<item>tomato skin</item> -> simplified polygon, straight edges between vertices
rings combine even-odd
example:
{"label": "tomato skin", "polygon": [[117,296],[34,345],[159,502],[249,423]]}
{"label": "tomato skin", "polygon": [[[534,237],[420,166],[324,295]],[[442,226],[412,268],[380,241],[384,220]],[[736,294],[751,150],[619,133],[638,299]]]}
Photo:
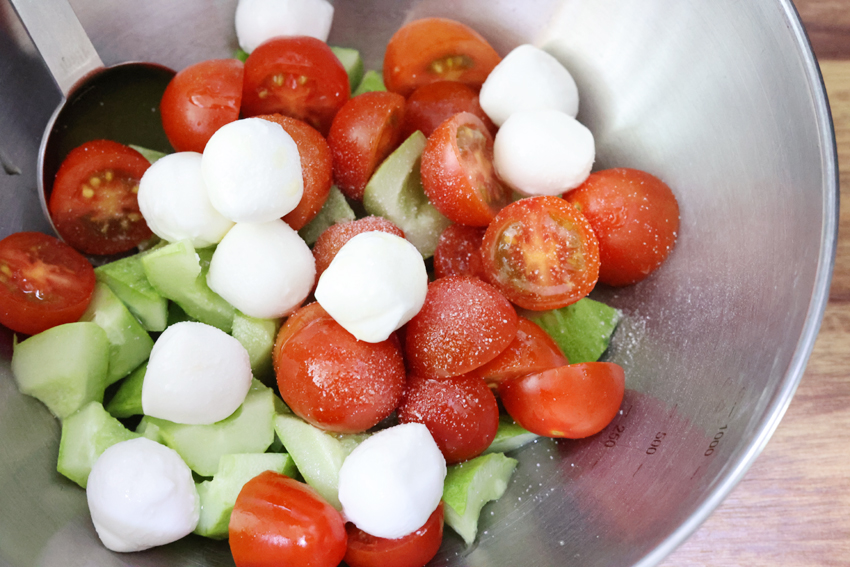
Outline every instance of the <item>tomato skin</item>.
{"label": "tomato skin", "polygon": [[405,113],[405,98],[395,93],[380,91],[363,93],[349,100],[337,113],[331,125],[327,140],[333,155],[334,180],[341,191],[351,199],[362,200],[365,187],[375,169],[401,142],[402,119]]}
{"label": "tomato skin", "polygon": [[519,317],[517,335],[504,351],[491,361],[467,374],[482,379],[491,387],[496,387],[502,382],[528,374],[568,365],[568,360],[553,339],[540,327],[531,321],[523,317]]}
{"label": "tomato skin", "polygon": [[347,536],[342,516],[311,487],[273,471],[265,471],[245,484],[237,497],[229,524],[229,543],[236,567],[276,567],[282,565],[297,567],[336,567],[344,557],[347,544]]}
{"label": "tomato skin", "polygon": [[[134,249],[139,243],[153,236],[140,212],[136,195],[140,179],[150,164],[140,153],[127,146],[108,140],[94,140],[81,145],[70,152],[58,170],[49,202],[49,211],[55,227],[61,238],[76,249],[86,254],[103,255],[115,254]],[[96,186],[92,184],[92,179],[97,179]]]}
{"label": "tomato skin", "polygon": [[326,136],[334,116],[350,97],[350,87],[347,74],[337,58],[325,43],[315,38],[305,36],[273,37],[257,47],[246,60],[242,104],[243,117],[278,113],[304,121]]}
{"label": "tomato skin", "polygon": [[405,359],[412,373],[423,376],[441,378],[464,374],[490,361],[506,348],[515,337],[517,328],[517,314],[510,302],[494,287],[474,277],[445,277],[429,283],[425,302],[420,312],[408,322],[405,328]]}
{"label": "tomato skin", "polygon": [[492,70],[501,60],[500,56],[481,35],[462,23],[444,18],[426,18],[407,23],[394,34],[387,45],[383,66],[383,78],[387,90],[408,97],[417,87],[433,82],[445,80],[459,81],[477,90]]}
{"label": "tomato skin", "polygon": [[592,173],[581,186],[565,194],[564,198],[582,212],[590,223],[599,242],[600,260],[600,270],[599,281],[612,286],[625,286],[641,281],[661,265],[675,246],[679,225],[679,207],[673,192],[664,182],[650,174],[639,170],[624,168],[617,168]]}
{"label": "tomato skin", "polygon": [[589,293],[595,285],[599,275],[599,250],[598,243],[589,223],[579,211],[565,200],[558,197],[542,196],[521,199],[505,207],[487,228],[482,245],[482,257],[487,280],[498,288],[509,300],[523,308],[531,310],[543,310],[559,308],[574,303]]}
{"label": "tomato skin", "polygon": [[0,240],[0,323],[16,332],[32,335],[58,325],[77,321],[87,308],[94,290],[96,281],[92,265],[80,253],[54,237],[36,232],[18,232]]}
{"label": "tomato skin", "polygon": [[498,386],[498,393],[508,414],[525,429],[542,436],[575,439],[587,437],[598,433],[608,425],[618,413],[624,395],[625,375],[623,369],[617,364],[605,362],[590,362],[570,365],[527,375],[503,382]]}
{"label": "tomato skin", "polygon": [[356,220],[334,224],[323,232],[317,240],[313,248],[313,252],[316,264],[316,282],[327,268],[340,249],[352,238],[358,234],[365,232],[378,231],[389,233],[404,238],[404,232],[390,221],[381,217],[369,216]]}
{"label": "tomato skin", "polygon": [[184,69],[177,73],[167,86],[160,103],[160,110],[165,134],[176,151],[191,151],[202,153],[209,138],[222,126],[238,119],[241,105],[244,70],[244,64],[239,59],[217,59],[199,62]]}
{"label": "tomato skin", "polygon": [[437,553],[441,545],[444,523],[444,505],[441,501],[436,509],[421,528],[406,536],[396,539],[390,539],[373,536],[359,529],[352,523],[347,523],[348,546],[344,560],[349,567],[424,567]]}
{"label": "tomato skin", "polygon": [[364,431],[374,426],[393,412],[402,397],[405,383],[405,368],[398,339],[392,336],[388,340],[378,343],[359,341],[328,315],[317,302],[302,308],[286,321],[278,334],[273,357],[279,390],[282,398],[294,413],[311,424],[324,430],[342,433],[355,433]]}
{"label": "tomato skin", "polygon": [[300,120],[278,114],[262,115],[256,117],[279,124],[293,139],[298,149],[302,171],[304,190],[301,200],[295,209],[282,218],[296,231],[301,229],[318,214],[328,197],[332,183],[332,155],[326,139],[314,128]]}
{"label": "tomato skin", "polygon": [[437,278],[452,276],[474,276],[484,279],[484,271],[480,251],[485,229],[477,227],[471,227],[463,225],[454,224],[449,226],[442,232],[433,256],[435,274]]}
{"label": "tomato skin", "polygon": [[418,88],[408,97],[403,126],[402,138],[405,139],[419,129],[427,138],[432,134],[434,130],[451,117],[461,112],[469,112],[478,117],[485,125],[492,136],[496,136],[497,128],[481,108],[477,92],[465,84],[453,81],[440,81],[424,85]]}
{"label": "tomato skin", "polygon": [[493,392],[480,377],[467,374],[439,379],[415,376],[409,378],[405,394],[398,408],[398,418],[401,423],[422,423],[427,427],[444,456],[447,464],[458,463],[478,456],[492,443],[499,426],[499,408]]}
{"label": "tomato skin", "polygon": [[493,138],[481,120],[471,113],[463,112],[454,116],[439,126],[428,139],[421,161],[421,175],[424,190],[432,204],[444,215],[454,222],[471,226],[487,226],[495,216],[509,201],[509,191],[496,177],[493,162]]}

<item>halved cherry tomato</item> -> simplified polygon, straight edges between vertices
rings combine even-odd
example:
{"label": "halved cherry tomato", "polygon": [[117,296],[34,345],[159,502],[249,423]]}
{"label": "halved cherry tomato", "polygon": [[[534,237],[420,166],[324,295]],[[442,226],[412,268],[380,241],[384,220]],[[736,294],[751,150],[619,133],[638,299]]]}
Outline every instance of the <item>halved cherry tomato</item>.
{"label": "halved cherry tomato", "polygon": [[427,427],[449,465],[476,457],[489,447],[497,433],[499,422],[499,408],[493,392],[480,377],[467,374],[444,378],[429,378],[415,375],[410,377],[402,400],[398,408],[398,418],[401,423],[422,423]]}
{"label": "halved cherry tomato", "polygon": [[509,345],[516,335],[517,325],[517,314],[510,302],[494,287],[474,277],[445,277],[429,283],[425,302],[421,309],[405,326],[405,358],[413,374],[436,378],[456,376],[466,373],[492,360]]}
{"label": "halved cherry tomato", "polygon": [[202,153],[209,138],[222,126],[238,119],[241,105],[244,69],[243,63],[237,59],[218,59],[199,62],[184,69],[176,74],[169,83],[161,99],[160,110],[164,131],[174,149],[179,152],[190,151]]}
{"label": "halved cherry tomato", "polygon": [[279,114],[261,115],[257,117],[279,124],[293,139],[299,152],[304,188],[301,200],[295,209],[282,218],[295,230],[300,230],[318,214],[328,197],[332,183],[332,154],[325,138],[314,128],[302,121]]}
{"label": "halved cherry tomato", "polygon": [[337,58],[325,43],[315,38],[302,36],[272,38],[256,48],[246,60],[242,104],[242,113],[244,117],[278,113],[305,121],[325,136],[328,132],[334,116],[350,97],[350,87],[347,74]]}
{"label": "halved cherry tomato", "polygon": [[342,516],[312,488],[307,485],[272,471],[265,471],[247,482],[240,491],[231,514],[229,526],[229,543],[236,567],[276,567],[283,565],[298,567],[336,567],[346,554],[347,536]]}
{"label": "halved cherry tomato", "polygon": [[441,501],[425,524],[413,533],[398,539],[389,539],[373,536],[356,527],[353,523],[347,523],[348,546],[344,560],[349,567],[424,567],[437,553],[441,545],[444,521],[444,505]]}
{"label": "halved cherry tomato", "polygon": [[495,136],[497,128],[480,106],[479,99],[477,92],[463,83],[452,81],[440,81],[424,85],[418,88],[408,97],[403,124],[402,138],[405,139],[419,129],[427,138],[432,134],[434,130],[451,117],[461,112],[469,112],[480,118],[487,128],[491,135]]}
{"label": "halved cherry tomato", "polygon": [[139,181],[150,164],[140,153],[127,146],[108,140],[96,140],[85,143],[71,151],[61,165],[57,173],[49,203],[49,212],[60,237],[76,249],[86,254],[107,255],[131,250],[144,240],[150,238],[152,234],[140,212],[137,199]]}
{"label": "halved cherry tomato", "polygon": [[343,433],[362,432],[374,426],[393,412],[402,397],[405,383],[405,368],[398,339],[394,336],[384,342],[374,343],[359,341],[328,315],[318,303],[312,303],[302,308],[289,318],[279,332],[275,346],[274,364],[281,397],[295,414],[321,429]]}
{"label": "halved cherry tomato", "polygon": [[485,230],[484,228],[453,224],[446,228],[441,234],[436,247],[433,258],[435,274],[437,278],[463,275],[484,278],[483,264],[481,258],[481,245]]}
{"label": "halved cherry tomato", "polygon": [[502,382],[528,374],[567,365],[569,362],[553,339],[540,327],[531,321],[523,317],[519,317],[518,328],[515,338],[506,349],[491,361],[467,374],[482,379],[491,387],[495,387]]}
{"label": "halved cherry tomato", "polygon": [[664,262],[675,245],[679,224],[679,207],[673,192],[665,183],[651,174],[636,169],[618,168],[601,171],[591,174],[581,186],[563,196],[588,219],[599,242],[600,266],[599,281],[614,286],[630,285],[644,279]]}
{"label": "halved cherry tomato", "polygon": [[478,90],[488,75],[501,59],[499,55],[481,35],[462,23],[445,18],[426,18],[407,23],[392,36],[386,50],[383,65],[383,79],[387,89],[407,97],[419,86],[442,80],[458,81]]}
{"label": "halved cherry tomato", "polygon": [[379,231],[395,235],[403,238],[405,233],[393,223],[382,217],[370,216],[355,220],[334,224],[324,231],[317,240],[312,250],[316,264],[316,281],[327,268],[342,246],[356,235],[364,232]]}
{"label": "halved cherry tomato", "polygon": [[527,375],[502,382],[497,389],[507,413],[525,429],[542,436],[576,439],[592,436],[605,428],[618,413],[624,394],[625,375],[623,369],[617,364],[605,362],[590,362],[570,365]]}
{"label": "halved cherry tomato", "polygon": [[402,122],[405,111],[405,101],[403,97],[391,92],[380,91],[364,93],[349,100],[337,113],[332,123],[328,137],[328,143],[333,154],[334,180],[341,191],[351,199],[362,200],[365,187],[375,169],[402,141],[401,134]]}
{"label": "halved cherry tomato", "polygon": [[597,240],[588,222],[578,210],[560,197],[541,196],[522,199],[507,206],[499,213],[487,229],[482,246],[482,257],[488,281],[493,284],[513,303],[530,310],[543,310],[560,308],[578,301],[592,290],[598,278],[599,268],[599,252]]}
{"label": "halved cherry tomato", "polygon": [[95,274],[88,260],[68,245],[51,236],[36,232],[18,232],[0,240],[0,323],[17,332],[33,335],[57,325],[77,321],[87,308],[95,286]]}
{"label": "halved cherry tomato", "polygon": [[509,191],[496,177],[493,165],[493,138],[482,121],[472,113],[464,112],[454,116],[439,126],[429,137],[421,159],[421,175],[424,191],[434,206],[443,214],[454,222],[471,226],[486,226],[509,201]]}

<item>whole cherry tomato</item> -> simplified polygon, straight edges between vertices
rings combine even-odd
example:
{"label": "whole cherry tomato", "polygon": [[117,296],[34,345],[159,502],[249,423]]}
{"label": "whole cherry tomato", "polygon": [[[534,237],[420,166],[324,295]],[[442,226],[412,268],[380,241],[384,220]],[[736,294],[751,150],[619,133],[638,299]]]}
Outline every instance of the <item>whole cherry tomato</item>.
{"label": "whole cherry tomato", "polygon": [[478,94],[475,90],[462,83],[453,81],[441,81],[433,83],[429,83],[418,88],[408,97],[403,124],[403,130],[402,137],[405,139],[418,129],[428,138],[434,130],[451,117],[461,112],[468,112],[474,114],[484,123],[491,135],[495,136],[497,129],[480,106]]}
{"label": "whole cherry tomato", "polygon": [[348,545],[344,560],[349,567],[424,567],[437,553],[442,542],[444,518],[443,503],[441,502],[423,526],[414,532],[398,539],[390,539],[373,536],[359,529],[352,523],[347,523]]}

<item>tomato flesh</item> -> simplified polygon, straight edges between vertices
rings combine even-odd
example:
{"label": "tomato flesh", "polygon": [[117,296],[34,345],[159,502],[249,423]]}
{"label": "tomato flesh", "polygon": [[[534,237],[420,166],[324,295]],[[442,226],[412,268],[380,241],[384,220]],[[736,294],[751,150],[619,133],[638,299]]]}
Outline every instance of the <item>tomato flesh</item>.
{"label": "tomato flesh", "polygon": [[139,152],[116,142],[105,140],[94,140],[72,150],[65,159],[58,170],[49,202],[49,211],[55,227],[61,238],[76,249],[86,254],[103,255],[115,254],[133,249],[142,241],[151,238],[152,234],[140,212],[137,199],[139,181],[150,164]]}
{"label": "tomato flesh", "polygon": [[273,471],[266,471],[246,483],[237,497],[229,523],[229,544],[236,567],[276,567],[282,565],[297,567],[336,567],[344,557],[347,544],[347,536],[342,516],[311,487]]}
{"label": "tomato flesh", "polygon": [[356,527],[353,523],[347,523],[348,546],[344,560],[349,567],[424,567],[437,553],[441,546],[444,522],[444,505],[441,501],[423,526],[414,532],[398,539],[390,539],[373,536]]}

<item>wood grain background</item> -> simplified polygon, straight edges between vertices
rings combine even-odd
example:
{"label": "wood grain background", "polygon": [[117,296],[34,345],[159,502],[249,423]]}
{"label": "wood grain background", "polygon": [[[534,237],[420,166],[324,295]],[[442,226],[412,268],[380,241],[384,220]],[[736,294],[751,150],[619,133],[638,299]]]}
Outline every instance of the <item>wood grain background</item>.
{"label": "wood grain background", "polygon": [[795,4],[803,20],[819,61],[829,97],[838,146],[842,206],[836,262],[829,300],[822,326],[805,374],[790,407],[770,442],[742,481],[727,499],[691,538],[662,563],[662,567],[778,567],[850,566],[850,451],[848,433],[850,426],[850,39],[850,0],[796,0]]}

